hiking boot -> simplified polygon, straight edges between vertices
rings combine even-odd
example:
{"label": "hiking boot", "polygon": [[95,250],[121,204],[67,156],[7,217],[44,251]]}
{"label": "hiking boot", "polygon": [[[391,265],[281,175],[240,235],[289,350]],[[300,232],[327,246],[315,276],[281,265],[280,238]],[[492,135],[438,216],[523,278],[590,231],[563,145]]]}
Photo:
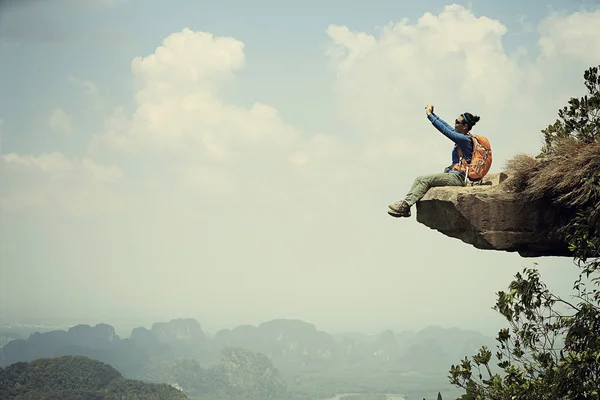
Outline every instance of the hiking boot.
{"label": "hiking boot", "polygon": [[411,216],[410,207],[404,200],[403,201],[399,201],[388,205],[389,209],[388,214],[395,217],[409,217]]}

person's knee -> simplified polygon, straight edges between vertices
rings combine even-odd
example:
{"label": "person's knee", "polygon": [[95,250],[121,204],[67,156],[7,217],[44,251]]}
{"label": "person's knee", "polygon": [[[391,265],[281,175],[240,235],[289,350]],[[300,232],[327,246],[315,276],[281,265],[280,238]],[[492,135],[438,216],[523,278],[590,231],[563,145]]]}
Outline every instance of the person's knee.
{"label": "person's knee", "polygon": [[421,176],[417,176],[414,180],[414,184],[421,184],[425,182],[426,181],[426,177],[422,175]]}

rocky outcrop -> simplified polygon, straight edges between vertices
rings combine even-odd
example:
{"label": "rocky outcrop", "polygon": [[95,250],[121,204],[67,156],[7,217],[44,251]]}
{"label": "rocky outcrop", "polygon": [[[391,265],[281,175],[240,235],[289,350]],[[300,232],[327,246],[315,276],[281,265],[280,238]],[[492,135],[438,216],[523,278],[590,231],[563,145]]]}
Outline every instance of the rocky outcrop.
{"label": "rocky outcrop", "polygon": [[220,346],[243,347],[264,354],[276,362],[284,359],[288,361],[293,360],[299,364],[308,362],[308,359],[330,359],[336,351],[336,344],[334,340],[328,333],[317,330],[315,325],[300,320],[290,319],[275,319],[261,324],[256,327],[248,325],[242,325],[231,330],[225,329],[218,332],[215,336],[215,342]]}
{"label": "rocky outcrop", "polygon": [[53,357],[64,352],[76,353],[81,349],[92,349],[100,351],[107,351],[121,341],[119,337],[112,326],[105,324],[98,324],[93,327],[86,324],[82,324],[71,327],[67,331],[61,330],[52,331],[43,333],[37,332],[33,333],[26,339],[19,339],[11,341],[2,348],[2,353],[0,356],[0,366],[10,365],[15,362],[22,361],[32,361],[39,358],[48,357]]}
{"label": "rocky outcrop", "polygon": [[206,339],[204,332],[202,330],[200,323],[196,320],[192,318],[171,319],[169,322],[158,322],[153,324],[151,330],[152,336],[162,342],[167,343],[182,340],[193,340],[197,341]]}
{"label": "rocky outcrop", "polygon": [[567,246],[561,239],[557,232],[568,220],[570,216],[568,211],[554,207],[546,201],[525,201],[516,193],[509,190],[510,171],[488,175],[480,185],[461,187],[441,187],[431,188],[428,192],[417,204],[417,221],[450,237],[457,238],[480,249],[517,252],[524,257],[559,256],[571,256]]}
{"label": "rocky outcrop", "polygon": [[222,350],[220,363],[212,369],[220,376],[224,378],[225,390],[230,392],[232,398],[238,397],[234,395],[244,394],[250,398],[267,399],[277,399],[284,398],[287,387],[278,369],[274,366],[272,361],[264,354],[249,351],[245,349],[233,347],[227,347]]}

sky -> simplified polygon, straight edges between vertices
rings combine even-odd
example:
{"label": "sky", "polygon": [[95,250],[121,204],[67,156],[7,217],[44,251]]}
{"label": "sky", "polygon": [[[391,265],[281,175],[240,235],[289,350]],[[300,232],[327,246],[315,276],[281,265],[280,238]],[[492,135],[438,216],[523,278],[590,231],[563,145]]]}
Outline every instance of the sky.
{"label": "sky", "polygon": [[433,104],[437,115],[449,122],[465,110],[482,117],[472,132],[489,137],[495,154],[491,173],[499,172],[516,153],[538,154],[542,143],[541,130],[557,119],[557,110],[585,92],[583,71],[600,63],[600,1],[395,1],[242,1],[72,0],[24,1],[4,0],[0,5],[0,320],[34,319],[135,326],[178,318],[196,318],[208,332],[280,318],[301,319],[329,332],[422,329],[429,325],[475,329],[493,336],[505,323],[492,308],[496,296],[523,267],[537,267],[551,290],[567,296],[578,273],[571,259],[550,257],[531,259],[512,253],[479,250],[416,222],[416,218],[396,219],[386,214],[387,204],[403,198],[417,175],[442,171],[449,164],[452,144],[426,120],[424,105]]}

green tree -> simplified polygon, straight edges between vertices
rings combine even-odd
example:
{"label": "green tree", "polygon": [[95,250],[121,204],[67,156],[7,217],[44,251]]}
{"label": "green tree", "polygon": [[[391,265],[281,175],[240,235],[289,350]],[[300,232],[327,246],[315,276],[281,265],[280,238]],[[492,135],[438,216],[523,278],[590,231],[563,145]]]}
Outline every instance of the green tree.
{"label": "green tree", "polygon": [[563,400],[600,399],[600,271],[600,81],[597,68],[590,68],[584,75],[590,96],[580,100],[572,99],[559,113],[562,120],[543,131],[546,141],[545,158],[527,166],[531,171],[523,176],[522,193],[525,199],[544,198],[552,204],[562,207],[573,217],[561,230],[564,239],[570,246],[575,264],[580,270],[578,279],[574,283],[571,299],[564,299],[552,293],[541,280],[539,272],[534,268],[526,268],[508,285],[508,290],[498,292],[494,309],[506,319],[510,327],[500,330],[496,339],[498,350],[495,355],[500,372],[492,372],[492,352],[484,346],[470,359],[466,357],[457,365],[451,365],[449,380],[453,384],[464,389],[466,393],[460,398],[510,400],[558,399]]}
{"label": "green tree", "polygon": [[[585,274],[581,274],[575,285],[577,304],[564,300],[550,292],[535,269],[525,269],[523,274],[518,273],[515,280],[510,283],[508,292],[499,292],[494,309],[503,315],[511,327],[499,331],[497,339],[499,343],[496,356],[503,375],[492,373],[491,366],[492,352],[484,347],[470,361],[466,358],[458,365],[450,367],[451,383],[463,388],[475,399],[599,399],[600,377],[600,306],[598,289],[586,290],[582,280]],[[597,261],[592,280],[597,287],[599,278]]]}
{"label": "green tree", "polygon": [[563,139],[572,137],[581,142],[588,143],[597,142],[600,138],[600,77],[598,67],[591,67],[584,72],[584,85],[589,93],[580,98],[571,98],[568,105],[558,111],[559,117],[554,124],[549,125],[546,129],[542,130],[544,137],[543,153],[550,153],[555,149],[557,142]]}

